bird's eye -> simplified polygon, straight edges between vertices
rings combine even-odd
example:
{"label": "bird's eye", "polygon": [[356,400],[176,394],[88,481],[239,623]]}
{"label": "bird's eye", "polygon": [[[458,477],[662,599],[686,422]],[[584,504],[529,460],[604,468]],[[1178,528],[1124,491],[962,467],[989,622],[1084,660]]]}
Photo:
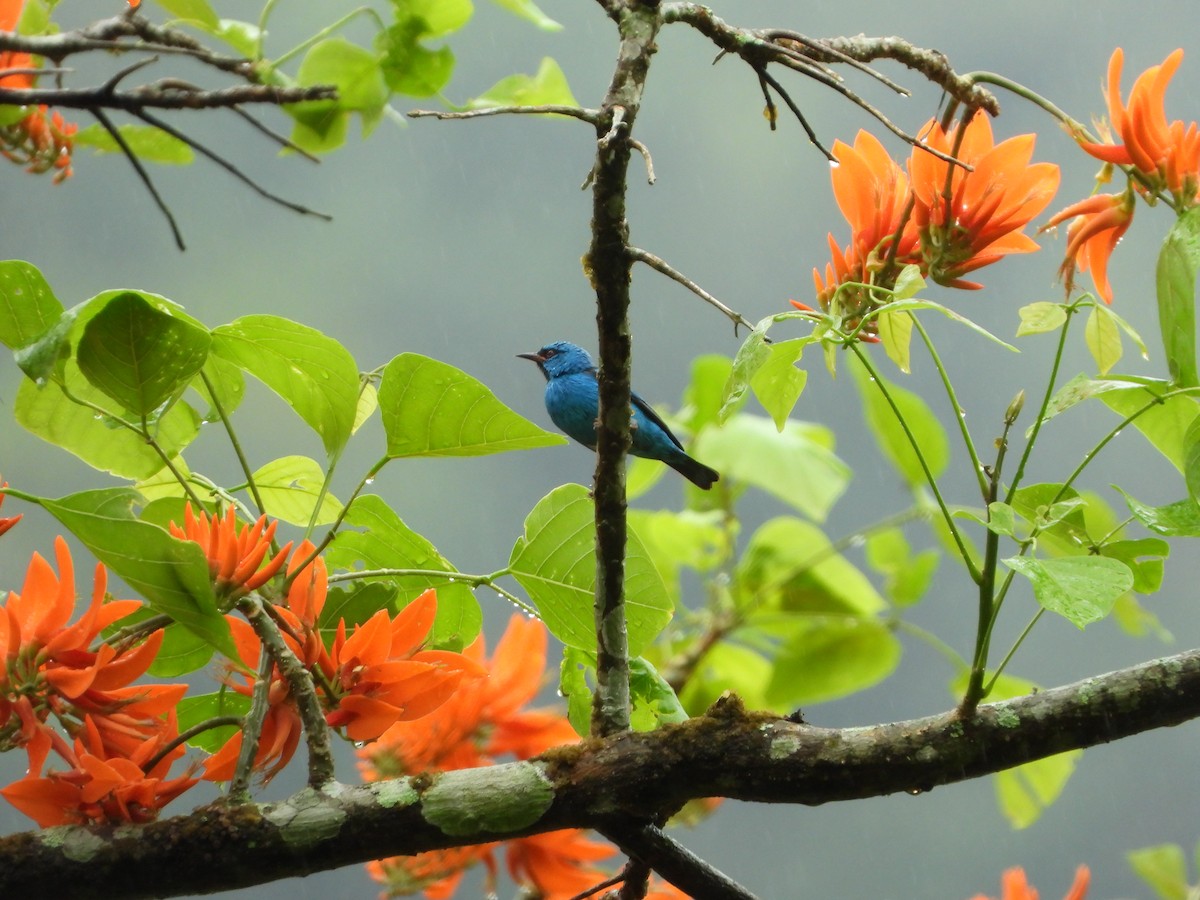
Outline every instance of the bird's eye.
{"label": "bird's eye", "polygon": [[558,354],[557,350],[547,348],[549,349],[544,350],[542,355],[544,360],[552,358]]}

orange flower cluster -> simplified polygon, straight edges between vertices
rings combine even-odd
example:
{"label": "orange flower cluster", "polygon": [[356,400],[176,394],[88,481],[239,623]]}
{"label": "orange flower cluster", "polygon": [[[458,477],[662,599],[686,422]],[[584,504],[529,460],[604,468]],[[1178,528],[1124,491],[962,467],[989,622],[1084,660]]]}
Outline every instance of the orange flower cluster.
{"label": "orange flower cluster", "polygon": [[[525,710],[543,682],[548,638],[543,624],[514,615],[489,661],[482,636],[463,653],[488,672],[490,677],[465,682],[449,700],[425,717],[393,724],[376,743],[359,751],[364,777],[369,780],[495,764],[501,757],[531,758],[555,746],[579,740],[564,716],[548,709]],[[564,900],[586,891],[610,877],[595,864],[616,854],[612,846],[587,838],[580,830],[570,830],[505,841],[505,864],[514,881],[542,900]],[[494,878],[497,867],[494,844],[385,859],[368,864],[368,870],[384,887],[382,899],[421,891],[434,900],[451,896],[466,869],[482,861]],[[683,896],[669,886],[661,886],[647,895],[658,900],[679,900]]]}
{"label": "orange flower cluster", "polygon": [[[0,792],[42,825],[75,822],[145,821],[155,816],[162,805],[191,785],[189,779],[162,780],[177,753],[152,759],[177,736],[172,710],[186,692],[186,685],[131,685],[149,666],[164,639],[161,630],[133,649],[119,650],[107,642],[91,649],[101,631],[143,607],[139,601],[106,599],[106,571],[97,565],[91,604],[74,624],[68,624],[75,605],[73,562],[65,540],[55,541],[59,576],[41,555],[33,555],[21,592],[10,592],[0,614],[0,749],[24,748],[29,756],[29,775]],[[51,749],[69,763],[71,771],[39,777]],[[52,716],[75,741],[74,750],[49,722]],[[149,772],[141,767],[153,760]]]}
{"label": "orange flower cluster", "polygon": [[[424,648],[437,611],[436,594],[428,590],[394,616],[382,609],[347,635],[345,620],[339,622],[331,646],[327,648],[317,626],[327,595],[328,578],[324,561],[317,557],[300,572],[296,569],[315,549],[307,540],[300,545],[288,571],[293,578],[285,601],[274,608],[274,617],[283,624],[284,637],[293,653],[313,673],[329,726],[341,729],[351,741],[374,741],[392,724],[425,715],[450,699],[459,685],[486,674],[484,669],[462,654]],[[302,735],[302,725],[289,684],[276,667],[272,674],[268,695],[270,703],[253,766],[264,780],[272,779],[291,759]],[[226,675],[229,687],[249,697],[262,647],[258,637],[244,620],[230,616],[228,622],[245,671]],[[240,730],[205,763],[205,779],[220,781],[232,778],[243,739]],[[223,570],[254,571],[247,561],[264,558],[254,541],[245,542],[247,556],[230,561],[220,543],[210,545],[209,559],[221,558]],[[282,552],[267,567],[282,564]],[[270,528],[259,536],[265,540]]]}
{"label": "orange flower cluster", "polygon": [[1069,294],[1073,290],[1075,271],[1090,272],[1098,294],[1109,304],[1113,293],[1106,274],[1110,255],[1132,222],[1136,195],[1170,194],[1179,214],[1200,203],[1200,124],[1166,120],[1165,91],[1183,59],[1183,50],[1174,51],[1159,65],[1150,67],[1136,79],[1126,105],[1119,94],[1124,52],[1118,47],[1110,58],[1105,96],[1108,110],[1109,125],[1121,142],[1116,144],[1107,133],[1108,142],[1079,142],[1086,153],[1110,165],[1127,166],[1133,174],[1125,191],[1119,194],[1098,194],[1071,205],[1056,214],[1043,230],[1070,220],[1067,249],[1060,273]]}
{"label": "orange flower cluster", "polygon": [[[72,175],[71,161],[72,137],[77,130],[76,124],[65,122],[60,113],[49,111],[46,105],[41,105],[18,121],[0,125],[0,154],[12,161],[26,166],[30,173],[56,172],[52,181],[59,183]],[[24,0],[0,0],[0,31],[14,32],[22,11]],[[33,67],[33,57],[28,53],[5,51],[0,53],[0,73],[10,69],[27,70]],[[23,89],[35,86],[37,76],[25,70],[7,75],[0,75],[0,87]]]}
{"label": "orange flower cluster", "polygon": [[202,511],[196,520],[190,502],[185,507],[185,522],[182,528],[171,521],[169,531],[175,538],[197,542],[208,558],[218,595],[233,599],[255,590],[265,584],[280,570],[293,546],[289,541],[266,565],[260,568],[273,539],[278,522],[266,523],[266,516],[261,516],[254,526],[245,528],[238,532],[235,511],[231,506],[223,518],[215,516],[211,519]]}
{"label": "orange flower cluster", "polygon": [[[1038,892],[1029,885],[1025,872],[1021,867],[1015,867],[1005,872],[1002,879],[1002,900],[1038,900]],[[1083,900],[1090,882],[1090,871],[1087,866],[1082,865],[1077,869],[1074,881],[1063,900]],[[971,900],[990,900],[984,895],[978,894]]]}
{"label": "orange flower cluster", "polygon": [[1059,168],[1049,163],[1030,164],[1035,136],[1023,135],[995,145],[988,117],[980,110],[963,126],[956,124],[947,131],[932,121],[925,126],[926,144],[972,167],[955,166],[920,148],[914,148],[904,169],[893,160],[876,137],[860,130],[852,146],[836,141],[833,152],[838,164],[832,171],[833,190],[840,210],[851,227],[852,240],[844,249],[829,235],[832,260],[823,273],[814,268],[815,293],[822,309],[828,309],[835,295],[841,292],[841,306],[852,321],[880,303],[870,290],[844,288],[851,283],[891,289],[900,271],[907,265],[918,264],[923,275],[948,286],[974,290],[982,286],[963,277],[1010,254],[1036,251],[1037,245],[1022,229],[1049,204],[1058,186]]}

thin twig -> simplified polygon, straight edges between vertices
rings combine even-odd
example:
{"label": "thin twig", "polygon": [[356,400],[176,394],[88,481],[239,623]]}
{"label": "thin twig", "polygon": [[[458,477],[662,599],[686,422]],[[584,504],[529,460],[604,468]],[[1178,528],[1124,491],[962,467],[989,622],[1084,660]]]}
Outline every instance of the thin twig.
{"label": "thin twig", "polygon": [[649,824],[632,827],[618,825],[598,829],[604,836],[617,845],[628,855],[645,863],[665,879],[691,896],[715,900],[757,900],[753,894],[670,837],[660,828]]}
{"label": "thin twig", "polygon": [[[764,82],[776,91],[801,124],[809,139],[831,163],[836,161],[830,150],[823,145],[798,106],[779,82],[766,72],[765,68],[757,70],[760,82]],[[772,130],[775,125],[772,121]]]}
{"label": "thin twig", "polygon": [[157,190],[147,171],[116,127],[101,108],[97,107],[90,110],[92,114],[119,147],[152,197],[155,203],[167,220],[178,249],[184,251],[186,247],[179,227],[169,207]]}
{"label": "thin twig", "polygon": [[555,115],[576,118],[594,125],[599,121],[600,114],[598,110],[564,105],[541,105],[539,106],[503,106],[461,111],[445,111],[420,109],[409,111],[406,115],[411,118],[431,117],[441,120],[459,120],[501,115]]}
{"label": "thin twig", "polygon": [[326,221],[332,221],[332,216],[287,200],[265,189],[243,172],[234,164],[191,137],[162,120],[142,110],[132,112],[136,117],[183,142],[230,173],[261,196],[277,204],[303,215],[311,215]]}
{"label": "thin twig", "polygon": [[738,326],[742,326],[752,330],[756,326],[743,315],[733,310],[710,293],[657,256],[640,248],[628,246],[625,251],[633,259],[644,263],[664,275],[680,284],[700,298],[720,311]]}
{"label": "thin twig", "polygon": [[652,157],[647,147],[640,141],[630,137],[629,143],[632,148],[640,153],[644,160],[647,171],[647,178],[648,184],[653,185],[656,179]]}

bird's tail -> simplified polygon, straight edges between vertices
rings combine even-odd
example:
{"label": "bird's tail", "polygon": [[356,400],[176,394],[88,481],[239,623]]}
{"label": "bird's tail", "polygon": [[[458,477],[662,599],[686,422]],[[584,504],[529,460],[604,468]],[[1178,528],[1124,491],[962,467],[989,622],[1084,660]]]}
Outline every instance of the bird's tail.
{"label": "bird's tail", "polygon": [[719,479],[720,473],[685,454],[681,454],[668,461],[669,465],[702,490],[709,490]]}

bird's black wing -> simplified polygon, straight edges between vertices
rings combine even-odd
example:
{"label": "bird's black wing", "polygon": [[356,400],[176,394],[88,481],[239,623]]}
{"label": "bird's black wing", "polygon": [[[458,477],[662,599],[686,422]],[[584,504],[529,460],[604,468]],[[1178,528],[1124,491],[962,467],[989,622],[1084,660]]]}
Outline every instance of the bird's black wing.
{"label": "bird's black wing", "polygon": [[650,405],[634,392],[631,392],[631,396],[632,404],[646,416],[651,422],[659,427],[681,452],[684,449],[680,441],[656,412],[652,409]]}
{"label": "bird's black wing", "polygon": [[[683,446],[667,425],[648,403],[635,392],[631,391],[631,404],[644,414],[650,421],[661,429],[678,449],[684,450]],[[586,372],[598,381],[598,369],[592,368]]]}

